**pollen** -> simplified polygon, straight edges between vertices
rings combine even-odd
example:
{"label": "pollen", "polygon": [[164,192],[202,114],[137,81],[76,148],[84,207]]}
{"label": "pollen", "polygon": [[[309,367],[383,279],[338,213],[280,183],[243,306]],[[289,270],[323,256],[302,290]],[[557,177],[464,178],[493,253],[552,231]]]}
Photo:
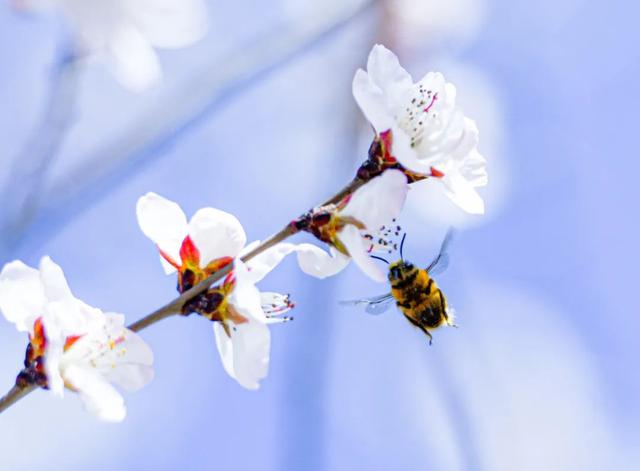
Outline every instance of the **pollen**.
{"label": "pollen", "polygon": [[398,244],[394,242],[394,238],[399,236],[402,232],[401,226],[395,224],[395,218],[390,226],[381,226],[377,232],[364,234],[364,238],[369,241],[369,246],[367,249],[368,253],[377,252],[384,252],[391,253],[394,251],[398,250]]}
{"label": "pollen", "polygon": [[436,109],[436,104],[439,98],[438,92],[426,87],[423,83],[418,83],[411,98],[409,106],[405,108],[404,113],[395,117],[399,125],[410,137],[411,143],[411,147],[416,147],[420,146],[427,136],[430,127],[439,127],[439,114]]}

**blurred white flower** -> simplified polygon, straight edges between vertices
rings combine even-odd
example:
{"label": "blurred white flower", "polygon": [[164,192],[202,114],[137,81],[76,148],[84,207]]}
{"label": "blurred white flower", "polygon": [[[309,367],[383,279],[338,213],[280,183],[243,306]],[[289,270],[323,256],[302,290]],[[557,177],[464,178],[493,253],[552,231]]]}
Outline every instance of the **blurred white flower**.
{"label": "blurred white flower", "polygon": [[79,54],[96,56],[102,60],[124,87],[135,91],[143,91],[161,79],[161,68],[154,48],[175,49],[185,47],[192,44],[204,36],[208,25],[207,10],[202,0],[13,0],[14,5],[19,9],[33,10],[50,9],[59,11],[72,29],[78,44]]}
{"label": "blurred white flower", "polygon": [[353,83],[353,94],[360,107],[378,135],[387,159],[394,159],[411,172],[435,178],[443,183],[447,195],[465,211],[476,214],[484,213],[484,203],[475,188],[487,184],[485,160],[478,151],[478,131],[474,122],[465,116],[455,103],[456,90],[452,84],[446,82],[442,74],[431,72],[415,84],[406,70],[401,67],[396,56],[383,46],[376,44],[369,55],[366,72],[361,69],[356,72]]}
{"label": "blurred white flower", "polygon": [[256,246],[255,242],[246,247],[246,233],[235,216],[214,208],[205,208],[198,210],[189,222],[179,205],[154,193],[148,193],[139,199],[137,205],[138,222],[144,234],[157,244],[166,273],[178,272],[178,291],[184,292],[197,284],[214,272],[233,262],[234,267],[221,284],[214,286],[191,302],[186,308],[214,321],[213,327],[218,348],[225,370],[245,388],[258,389],[260,380],[268,374],[270,343],[270,332],[266,324],[284,321],[288,318],[277,317],[293,307],[287,296],[274,293],[261,293],[254,285],[267,275],[290,251],[286,246],[276,245],[244,264],[238,257]]}
{"label": "blurred white flower", "polygon": [[19,331],[28,332],[30,340],[25,361],[25,368],[18,377],[18,382],[33,384],[50,389],[55,394],[61,397],[65,387],[79,393],[87,409],[102,420],[116,422],[121,421],[127,416],[123,398],[111,383],[130,391],[137,390],[147,384],[153,377],[153,354],[145,342],[136,334],[124,327],[124,315],[103,312],[75,298],[69,288],[61,268],[48,257],[43,257],[37,270],[17,261],[6,264],[0,274],[0,309],[7,320],[15,324]]}
{"label": "blurred white flower", "polygon": [[400,170],[389,170],[371,180],[335,206],[319,208],[310,215],[309,231],[321,240],[330,244],[330,254],[310,244],[301,244],[290,248],[298,252],[298,259],[301,269],[308,274],[321,278],[330,276],[342,270],[351,258],[367,276],[378,282],[386,282],[387,276],[369,255],[376,250],[389,250],[389,242],[378,233],[387,230],[387,225],[393,222],[400,213],[404,204],[409,186],[405,175]]}

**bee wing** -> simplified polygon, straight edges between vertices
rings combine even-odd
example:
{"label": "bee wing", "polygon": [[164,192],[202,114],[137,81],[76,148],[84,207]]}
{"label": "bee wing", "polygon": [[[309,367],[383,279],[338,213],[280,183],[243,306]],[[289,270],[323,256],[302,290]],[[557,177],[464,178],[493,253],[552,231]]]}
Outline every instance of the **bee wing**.
{"label": "bee wing", "polygon": [[431,264],[427,271],[431,276],[440,274],[444,272],[448,268],[450,259],[448,253],[444,253],[439,255],[437,259]]}
{"label": "bee wing", "polygon": [[383,313],[387,311],[391,304],[394,299],[391,293],[387,293],[387,294],[365,299],[345,301],[341,301],[340,304],[345,305],[355,305],[353,306],[361,305],[365,305],[365,312],[374,315],[378,315]]}
{"label": "bee wing", "polygon": [[431,275],[436,275],[445,271],[449,264],[449,260],[448,249],[455,232],[452,228],[448,230],[446,235],[443,241],[439,252],[437,256],[430,264],[425,270]]}
{"label": "bee wing", "polygon": [[366,306],[365,310],[368,314],[375,315],[379,315],[387,311],[392,304],[393,298],[390,294],[382,300],[375,303],[370,303]]}

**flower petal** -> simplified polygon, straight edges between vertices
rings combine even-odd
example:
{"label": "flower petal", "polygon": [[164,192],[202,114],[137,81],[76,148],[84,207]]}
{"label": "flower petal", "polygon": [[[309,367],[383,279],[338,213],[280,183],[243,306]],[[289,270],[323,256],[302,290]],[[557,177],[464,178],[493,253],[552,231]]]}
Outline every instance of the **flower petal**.
{"label": "flower petal", "polygon": [[134,392],[144,387],[152,381],[155,373],[153,367],[146,365],[127,363],[119,363],[104,374],[105,379],[112,383],[129,392]]}
{"label": "flower petal", "polygon": [[125,87],[134,92],[143,92],[161,80],[162,72],[157,55],[147,38],[136,28],[128,24],[118,24],[108,40],[106,55],[107,64],[118,81]]}
{"label": "flower petal", "polygon": [[381,175],[368,182],[355,192],[340,215],[353,217],[364,224],[368,230],[377,230],[382,226],[391,222],[394,218],[398,217],[405,202],[408,186],[405,175],[400,170],[387,170]]}
{"label": "flower petal", "polygon": [[[73,298],[48,303],[43,314],[43,321],[46,321],[46,333],[49,340],[54,336],[54,332],[60,337],[59,341],[63,345],[66,338],[70,336],[83,335],[87,333],[90,319],[84,303]],[[88,308],[100,312],[97,308]]]}
{"label": "flower petal", "polygon": [[125,315],[111,312],[106,312],[104,314],[106,325],[105,323],[104,332],[109,339],[124,346],[124,351],[117,353],[118,361],[124,363],[129,363],[152,366],[154,359],[153,352],[146,342],[136,333],[130,330],[125,327]]}
{"label": "flower petal", "polygon": [[229,298],[229,303],[233,305],[240,314],[249,319],[265,323],[267,319],[262,309],[262,306],[260,293],[253,283],[251,277],[245,264],[240,261],[236,261],[234,269],[236,284]]}
{"label": "flower petal", "polygon": [[0,273],[0,309],[8,322],[14,323],[19,331],[30,332],[36,319],[43,315],[47,301],[44,288],[40,276],[39,271],[26,265],[20,261],[14,261],[5,265]]}
{"label": "flower petal", "polygon": [[350,258],[331,247],[329,253],[314,245],[305,243],[296,246],[298,263],[302,271],[309,275],[322,279],[336,274],[343,270],[348,265]]}
{"label": "flower petal", "polygon": [[367,73],[360,68],[355,74],[352,85],[352,91],[355,99],[366,118],[378,134],[392,127],[394,121],[393,115],[387,107],[385,96],[380,88],[373,83]]}
{"label": "flower petal", "polygon": [[46,349],[44,362],[45,372],[49,389],[52,393],[59,397],[63,397],[64,386],[64,382],[60,372],[60,366],[66,337],[54,319],[49,316],[44,316],[42,320],[46,341]]}
{"label": "flower petal", "polygon": [[123,398],[117,390],[110,384],[94,369],[87,367],[83,367],[76,364],[72,364],[65,368],[63,375],[65,380],[78,392],[85,405],[86,409],[102,420],[112,422],[121,422],[126,417],[126,409]]}
{"label": "flower petal", "polygon": [[483,200],[475,189],[474,185],[458,173],[453,172],[446,175],[441,180],[445,188],[445,194],[457,205],[466,212],[479,215],[484,214],[485,209]]}
{"label": "flower petal", "polygon": [[296,250],[296,246],[294,244],[286,243],[280,243],[259,254],[247,262],[246,265],[249,270],[248,275],[250,279],[253,283],[257,283],[260,281],[284,259],[287,255]]}
{"label": "flower petal", "polygon": [[270,332],[268,326],[260,322],[251,321],[235,326],[231,331],[230,338],[219,323],[214,323],[214,332],[218,349],[225,369],[230,376],[237,380],[239,384],[248,389],[254,390],[259,388],[259,381],[267,376],[269,364],[270,346]]}
{"label": "flower petal", "polygon": [[411,142],[408,135],[396,125],[391,127],[393,143],[392,146],[392,155],[403,167],[413,172],[424,175],[429,174],[431,166],[438,163],[438,159],[426,159],[419,155],[417,151],[411,146]]}
{"label": "flower petal", "polygon": [[[142,232],[154,242],[160,249],[177,262],[181,261],[179,253],[182,242],[188,233],[188,226],[186,217],[179,205],[157,194],[151,192],[139,198],[136,207],[137,220]],[[166,273],[170,274],[176,270],[161,258]]]}
{"label": "flower petal", "polygon": [[139,389],[148,383],[153,377],[153,352],[140,336],[125,327],[125,317],[121,314],[109,312],[101,314],[101,320],[92,324],[90,331],[79,339],[65,353],[63,361],[64,365],[90,362],[93,368],[110,381],[127,390],[132,391]]}
{"label": "flower petal", "polygon": [[246,235],[242,226],[236,217],[231,214],[211,207],[199,209],[189,222],[189,235],[200,252],[200,261],[201,267],[205,267],[210,261],[223,257],[235,257],[242,249],[246,243]]}
{"label": "flower petal", "polygon": [[61,267],[54,262],[50,257],[46,256],[41,259],[39,267],[40,275],[45,292],[46,297],[51,301],[58,301],[73,298],[73,296],[67,282]]}
{"label": "flower petal", "polygon": [[338,236],[341,242],[343,243],[353,260],[365,274],[375,281],[380,282],[385,282],[387,278],[386,274],[375,260],[370,257],[367,248],[368,248],[359,230],[354,225],[348,225],[339,232]]}
{"label": "flower petal", "polygon": [[231,377],[235,379],[234,370],[233,345],[231,339],[227,334],[223,326],[220,322],[213,322],[213,330],[218,351],[225,370]]}
{"label": "flower petal", "polygon": [[464,166],[461,170],[461,174],[476,187],[488,185],[488,177],[486,167],[486,160],[475,148],[468,156]]}
{"label": "flower petal", "polygon": [[372,82],[383,91],[388,100],[389,104],[400,103],[402,99],[413,86],[413,81],[410,75],[400,64],[397,56],[383,45],[377,44],[372,49],[369,55],[367,63],[367,72]]}
{"label": "flower petal", "polygon": [[128,329],[124,329],[124,334],[125,338],[124,343],[126,350],[119,362],[124,363],[148,366],[153,365],[154,359],[154,355],[152,350],[148,344],[136,333]]}

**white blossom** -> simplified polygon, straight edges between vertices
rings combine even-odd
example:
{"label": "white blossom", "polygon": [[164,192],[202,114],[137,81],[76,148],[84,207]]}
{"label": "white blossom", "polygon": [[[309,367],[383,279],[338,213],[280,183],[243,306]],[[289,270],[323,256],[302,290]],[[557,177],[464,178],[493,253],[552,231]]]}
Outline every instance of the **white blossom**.
{"label": "white blossom", "polygon": [[268,324],[288,320],[279,316],[290,309],[292,305],[286,296],[275,293],[262,293],[254,286],[274,268],[288,252],[279,245],[272,247],[245,264],[238,258],[256,246],[257,241],[245,247],[247,238],[244,229],[235,216],[214,208],[204,208],[197,211],[189,221],[180,207],[175,203],[154,193],[149,193],[138,199],[137,211],[138,222],[144,234],[155,242],[161,254],[164,268],[167,273],[178,271],[180,291],[185,291],[219,269],[233,263],[233,270],[220,285],[212,287],[208,292],[212,301],[210,312],[206,308],[196,311],[214,321],[213,327],[217,345],[225,371],[247,389],[258,389],[260,380],[267,376],[269,366],[270,336]]}
{"label": "white blossom", "polygon": [[334,209],[329,223],[321,229],[334,246],[330,248],[329,253],[311,244],[289,245],[290,250],[298,252],[298,259],[301,269],[308,274],[321,278],[333,275],[343,269],[351,258],[364,273],[374,280],[380,282],[386,282],[386,274],[370,256],[373,251],[389,249],[388,241],[381,238],[380,231],[384,231],[399,215],[404,204],[409,186],[405,176],[400,170],[387,170],[381,175],[372,179],[357,190]]}
{"label": "white blossom", "polygon": [[388,151],[403,167],[418,174],[433,177],[442,182],[446,194],[465,211],[476,214],[484,213],[484,202],[475,189],[487,184],[486,161],[478,151],[478,130],[473,120],[466,117],[456,104],[456,89],[451,83],[447,83],[441,73],[430,72],[416,83],[400,64],[396,56],[383,46],[376,44],[369,55],[366,72],[361,69],[356,72],[353,83],[353,94],[363,112],[376,131],[391,147]]}
{"label": "white blossom", "polygon": [[153,377],[153,355],[151,350],[139,336],[125,327],[123,315],[109,312],[105,313],[75,298],[69,288],[61,268],[48,257],[43,257],[37,270],[17,261],[6,264],[0,274],[0,309],[7,320],[15,324],[17,330],[29,333],[30,345],[27,354],[27,366],[21,375],[39,385],[47,387],[53,394],[62,397],[65,387],[79,394],[88,410],[104,421],[118,422],[125,418],[126,412],[123,398],[111,383],[130,391],[137,390],[147,384]]}

